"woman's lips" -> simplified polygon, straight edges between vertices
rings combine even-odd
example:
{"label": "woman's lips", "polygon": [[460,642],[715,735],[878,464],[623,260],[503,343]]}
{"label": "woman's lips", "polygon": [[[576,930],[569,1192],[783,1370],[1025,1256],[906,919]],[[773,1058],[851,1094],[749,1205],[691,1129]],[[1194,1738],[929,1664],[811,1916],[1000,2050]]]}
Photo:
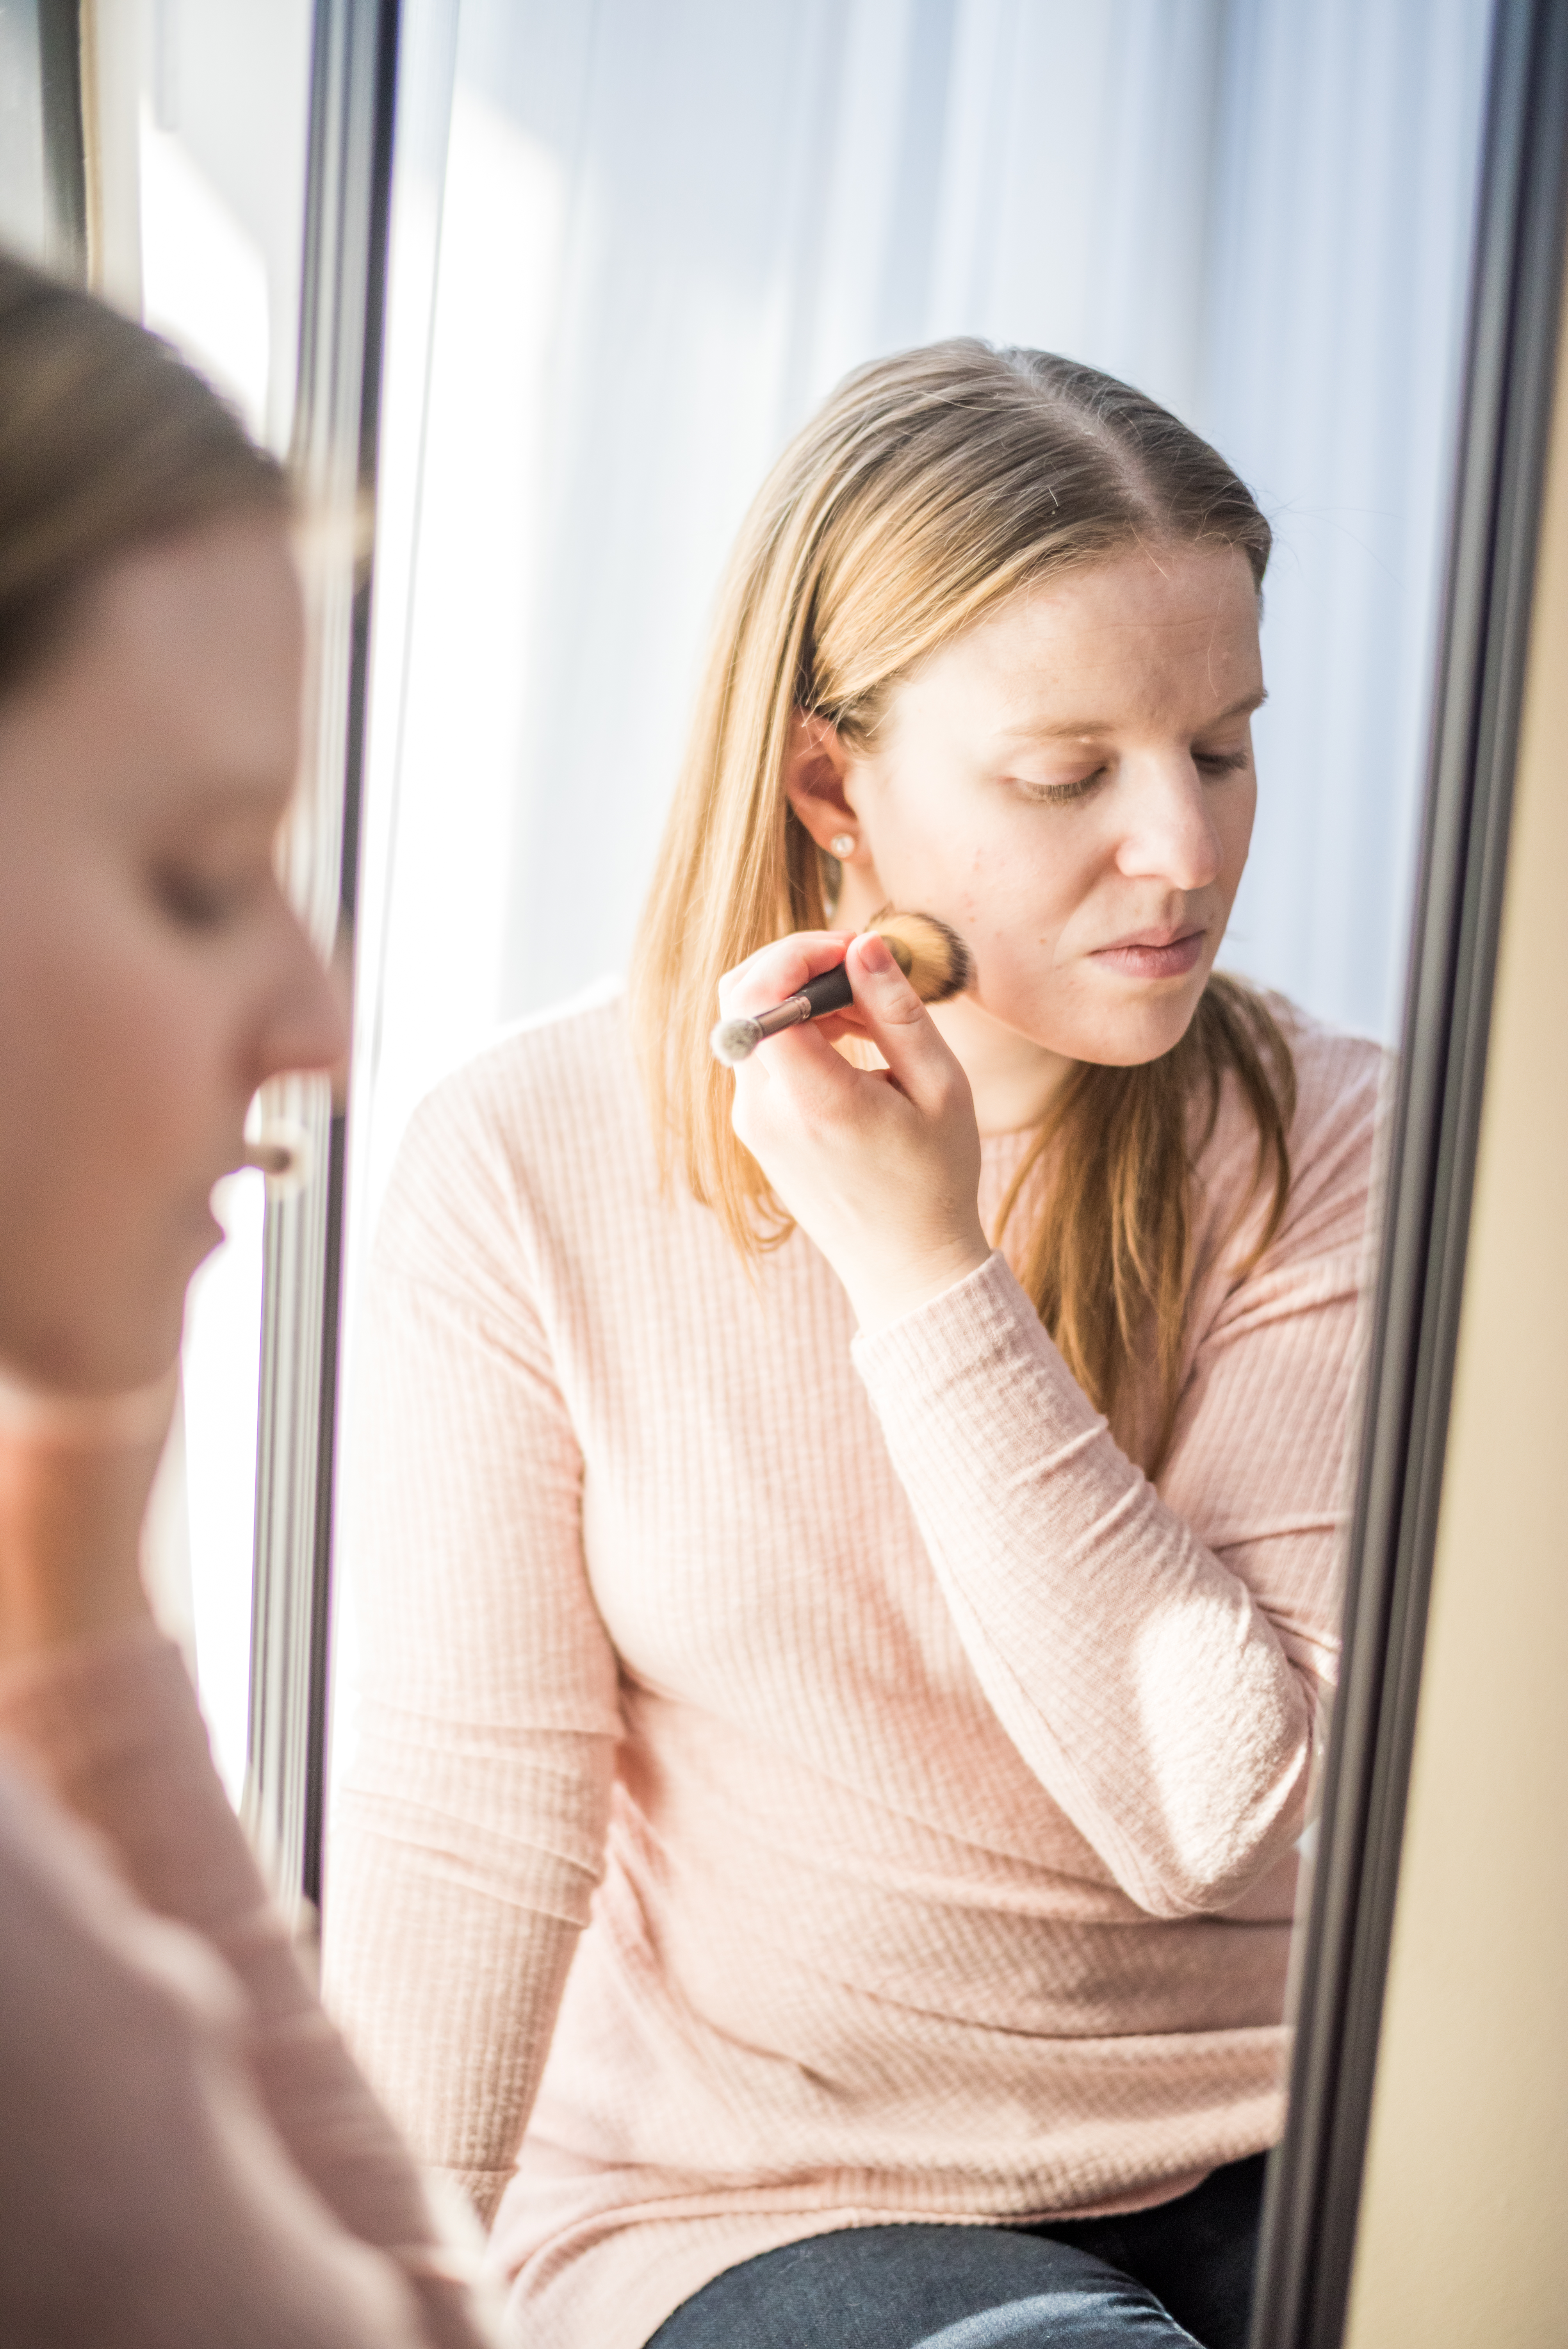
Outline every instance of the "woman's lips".
{"label": "woman's lips", "polygon": [[1144,940],[1132,940],[1097,951],[1092,958],[1126,975],[1141,978],[1169,978],[1186,976],[1201,958],[1206,933],[1201,927],[1162,945]]}

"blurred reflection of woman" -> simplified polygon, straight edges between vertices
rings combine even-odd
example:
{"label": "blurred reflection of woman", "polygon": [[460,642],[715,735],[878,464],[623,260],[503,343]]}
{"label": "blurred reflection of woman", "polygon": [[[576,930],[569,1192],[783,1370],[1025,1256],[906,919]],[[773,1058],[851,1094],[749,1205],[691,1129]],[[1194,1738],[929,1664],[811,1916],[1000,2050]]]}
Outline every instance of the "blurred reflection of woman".
{"label": "blurred reflection of woman", "polygon": [[[354,2038],[421,2149],[491,2209],[521,2333],[540,2349],[704,2349],[1243,2340],[1263,2159],[1280,2126],[1285,1950],[1315,1735],[1335,1660],[1336,1526],[1380,1056],[1212,971],[1249,847],[1267,523],[1223,460],[1152,402],[1085,367],[958,341],[871,366],[850,379],[781,460],[744,531],[639,947],[633,1000],[532,1027],[444,1086],[415,1122],[380,1236],[356,1501],[368,1650],[362,1757],[339,1824],[328,1905],[332,1975]],[[786,997],[889,901],[943,917],[974,950],[974,991],[928,1013],[876,941],[852,945],[853,1015],[770,1041],[731,1080],[706,1046],[714,1016]]]}
{"label": "blurred reflection of woman", "polygon": [[417,2175],[307,1986],[223,1794],[180,1655],[152,1625],[139,1575],[139,1531],[170,1412],[186,1281],[221,1236],[207,1202],[215,1180],[242,1163],[246,1104],[266,1077],[341,1056],[343,1017],[273,875],[273,847],[297,769],[303,632],[284,477],[201,382],[129,322],[0,256],[0,2339],[11,2349],[87,2344],[151,2349],[478,2349],[479,2337],[426,2210]]}

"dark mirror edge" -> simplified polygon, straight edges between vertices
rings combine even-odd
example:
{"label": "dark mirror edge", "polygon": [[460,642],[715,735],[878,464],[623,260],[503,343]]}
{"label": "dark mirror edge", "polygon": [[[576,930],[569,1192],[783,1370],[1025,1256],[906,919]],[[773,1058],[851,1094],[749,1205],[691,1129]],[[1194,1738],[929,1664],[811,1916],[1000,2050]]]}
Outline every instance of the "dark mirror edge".
{"label": "dark mirror edge", "polygon": [[[321,776],[313,859],[331,885],[340,937],[351,937],[356,895],[374,563],[358,543],[376,495],[400,16],[399,0],[315,0],[298,375],[291,465],[306,512],[336,524],[332,587],[317,616],[315,761]],[[298,1198],[269,1200],[266,1213],[246,1785],[242,1815],[265,1857],[287,1913],[321,1906],[328,1733],[332,1555],[347,1131],[346,1112],[317,1102],[315,1175]]]}
{"label": "dark mirror edge", "polygon": [[1389,1126],[1379,1269],[1367,1366],[1359,1470],[1346,1562],[1346,1645],[1298,1970],[1297,2027],[1285,2133],[1271,2167],[1252,2332],[1253,2349],[1337,2349],[1344,2333],[1390,1942],[1442,1473],[1496,957],[1563,272],[1568,145],[1568,0],[1501,0],[1496,6],[1449,558],[1398,1090]]}

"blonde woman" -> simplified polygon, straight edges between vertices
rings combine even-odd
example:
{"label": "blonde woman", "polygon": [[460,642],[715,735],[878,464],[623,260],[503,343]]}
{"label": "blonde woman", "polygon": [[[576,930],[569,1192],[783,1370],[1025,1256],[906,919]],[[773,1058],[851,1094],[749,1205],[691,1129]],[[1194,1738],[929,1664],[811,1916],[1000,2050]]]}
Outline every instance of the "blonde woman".
{"label": "blonde woman", "polygon": [[[414,1124],[380,1237],[356,1500],[366,1641],[363,1758],[339,1822],[328,1901],[331,1978],[356,2044],[425,2157],[461,2177],[494,2223],[520,2334],[541,2349],[887,2349],[1244,2340],[1263,2155],[1280,2127],[1286,1943],[1315,1741],[1336,1651],[1336,1531],[1378,1056],[1212,972],[1249,845],[1266,522],[1220,457],[1137,392],[1057,357],[957,341],[870,366],[847,382],[783,457],[741,536],[638,950],[633,999],[523,1032],[440,1090]],[[853,1011],[771,1040],[732,1077],[707,1051],[715,1015],[764,1007],[846,954]],[[887,901],[935,914],[968,942],[973,988],[927,1011],[865,925]]]}
{"label": "blonde woman", "polygon": [[208,388],[129,320],[0,254],[0,2338],[9,2349],[480,2349],[481,2335],[405,2152],[325,2017],[222,1792],[180,1653],[152,1623],[139,1571],[139,1529],[169,1422],[187,1280],[221,1237],[208,1203],[214,1181],[243,1160],[246,1105],[266,1077],[341,1056],[343,1013],[276,881],[273,849],[297,771],[304,634],[285,479]]}

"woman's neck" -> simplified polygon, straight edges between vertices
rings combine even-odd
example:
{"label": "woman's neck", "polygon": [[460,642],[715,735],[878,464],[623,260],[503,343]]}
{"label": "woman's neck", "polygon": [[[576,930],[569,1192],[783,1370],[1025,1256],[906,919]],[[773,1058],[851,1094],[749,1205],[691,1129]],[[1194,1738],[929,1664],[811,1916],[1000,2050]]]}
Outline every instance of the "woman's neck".
{"label": "woman's neck", "polygon": [[1076,1064],[1004,1025],[971,999],[962,997],[932,1008],[932,1018],[970,1079],[981,1137],[1016,1132],[1038,1123]]}

